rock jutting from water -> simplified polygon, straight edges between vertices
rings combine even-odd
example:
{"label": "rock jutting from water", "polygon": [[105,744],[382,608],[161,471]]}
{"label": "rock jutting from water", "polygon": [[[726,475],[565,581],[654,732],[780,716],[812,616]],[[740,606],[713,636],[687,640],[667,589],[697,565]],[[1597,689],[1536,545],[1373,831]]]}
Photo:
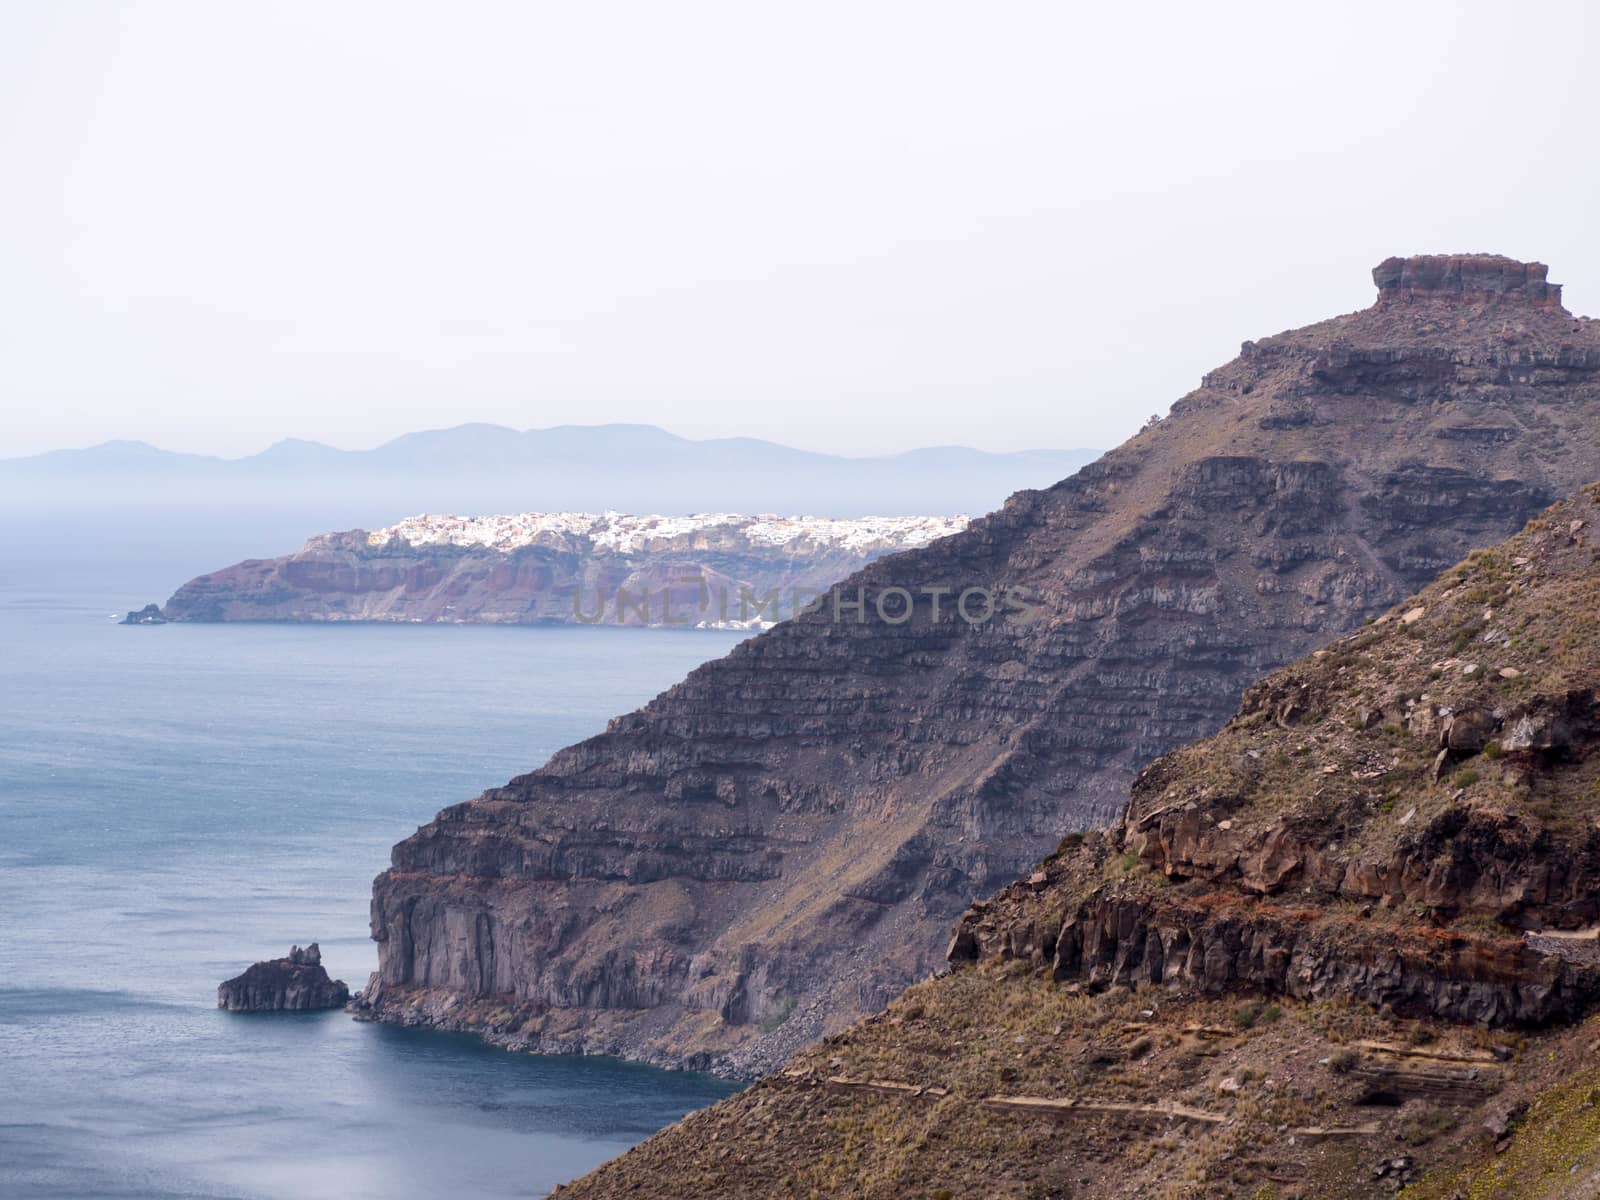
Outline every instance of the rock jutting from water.
{"label": "rock jutting from water", "polygon": [[255,963],[240,975],[219,984],[217,1007],[232,1012],[310,1011],[344,1007],[351,995],[344,981],[331,979],[321,963],[320,947],[315,942],[306,947],[294,946],[286,957]]}

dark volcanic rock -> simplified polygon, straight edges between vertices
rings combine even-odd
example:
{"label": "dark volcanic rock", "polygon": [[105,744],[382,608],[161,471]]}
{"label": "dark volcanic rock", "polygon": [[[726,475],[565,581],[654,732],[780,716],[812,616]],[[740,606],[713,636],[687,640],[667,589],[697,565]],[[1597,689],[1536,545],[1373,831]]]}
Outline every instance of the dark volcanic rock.
{"label": "dark volcanic rock", "polygon": [[151,625],[168,623],[168,619],[163,613],[158,605],[152,603],[139,610],[129,611],[120,624],[125,625]]}
{"label": "dark volcanic rock", "polygon": [[1374,279],[1380,290],[1380,303],[1402,300],[1425,300],[1439,293],[1479,302],[1500,300],[1557,310],[1561,308],[1561,287],[1547,282],[1548,267],[1541,263],[1525,263],[1499,255],[1392,257],[1373,270]]}
{"label": "dark volcanic rock", "polygon": [[[1251,343],[1139,436],[1052,488],[1021,493],[959,535],[873,563],[842,586],[862,607],[825,607],[748,641],[596,737],[559,752],[541,769],[445,811],[398,846],[373,891],[372,922],[381,968],[366,992],[368,1016],[478,1030],[514,1046],[596,1050],[746,1072],[772,1062],[938,966],[950,922],[967,904],[1047,853],[1064,834],[1115,818],[1136,771],[1154,757],[1221,727],[1250,681],[1388,608],[1474,548],[1499,542],[1548,503],[1600,474],[1600,324],[1565,313],[1539,267],[1476,257],[1385,263],[1373,308]],[[1554,754],[1571,719],[1547,707],[1506,728],[1505,745]],[[994,620],[959,620],[953,599],[967,587],[995,593]],[[881,620],[875,601],[908,592],[917,599],[909,621]],[[1306,701],[1284,696],[1280,719],[1292,723]],[[1421,711],[1437,754],[1441,717]],[[1457,740],[1465,754],[1478,736],[1464,725]]]}
{"label": "dark volcanic rock", "polygon": [[[559,1193],[572,1199],[836,1195],[1122,1198],[1367,1197],[1380,1190],[1435,1196],[1585,1196],[1599,1077],[1592,1012],[1600,1005],[1600,624],[1600,546],[1582,532],[1600,521],[1600,483],[1538,517],[1510,542],[1475,554],[1395,610],[1253,685],[1223,730],[1159,759],[1136,777],[1122,820],[1110,829],[1067,838],[1034,872],[967,910],[954,931],[951,974],[927,981],[739,1094],[670,1128]],[[1531,713],[1560,713],[1565,735],[1517,752],[1493,752],[1480,737],[1520,726]],[[1428,771],[1442,722],[1474,713],[1462,770],[1439,782]],[[1429,711],[1433,724],[1369,721],[1373,708]],[[1535,1154],[1526,1175],[1511,1175],[1512,1149]]]}
{"label": "dark volcanic rock", "polygon": [[293,946],[287,957],[255,963],[242,974],[218,986],[218,1007],[233,1012],[305,1011],[344,1007],[351,996],[344,981],[330,979],[321,963],[320,948],[316,942],[306,947]]}

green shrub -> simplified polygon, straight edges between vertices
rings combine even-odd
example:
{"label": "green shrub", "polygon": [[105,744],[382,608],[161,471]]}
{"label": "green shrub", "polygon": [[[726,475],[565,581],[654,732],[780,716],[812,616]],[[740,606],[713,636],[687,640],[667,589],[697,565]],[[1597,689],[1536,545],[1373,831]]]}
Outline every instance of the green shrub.
{"label": "green shrub", "polygon": [[1343,1048],[1331,1055],[1328,1064],[1330,1069],[1337,1074],[1347,1074],[1360,1062],[1360,1053],[1352,1048]]}
{"label": "green shrub", "polygon": [[764,1034],[773,1032],[786,1022],[795,1009],[796,1003],[794,997],[782,997],[765,1013],[760,1023],[760,1029]]}

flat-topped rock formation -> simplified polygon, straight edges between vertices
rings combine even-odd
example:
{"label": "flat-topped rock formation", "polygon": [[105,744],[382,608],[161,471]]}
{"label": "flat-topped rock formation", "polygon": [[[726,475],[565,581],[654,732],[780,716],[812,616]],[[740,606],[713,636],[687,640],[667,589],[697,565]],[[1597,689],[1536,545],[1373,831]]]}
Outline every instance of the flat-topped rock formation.
{"label": "flat-topped rock formation", "polygon": [[249,560],[193,580],[179,588],[156,617],[176,621],[368,621],[526,624],[569,623],[672,627],[759,628],[791,615],[832,583],[885,554],[919,548],[966,527],[967,517],[872,517],[845,519],[707,514],[672,516],[554,512],[471,517],[422,515],[373,532],[359,530],[315,536],[296,554],[269,560]]}
{"label": "flat-topped rock formation", "polygon": [[561,751],[540,769],[447,810],[400,844],[374,888],[372,922],[381,968],[365,992],[365,1016],[479,1031],[498,1043],[547,1050],[591,1050],[750,1074],[851,1021],[941,965],[950,923],[972,897],[993,891],[1073,832],[1116,819],[1137,771],[1157,756],[1220,728],[1252,680],[1384,611],[1469,552],[1504,539],[1547,504],[1600,474],[1600,324],[1564,312],[1539,266],[1474,256],[1384,263],[1378,303],[1365,310],[1251,342],[1138,436],[1050,489],[1022,492],[960,533],[873,563],[845,582],[833,603],[752,638],[596,737]]}
{"label": "flat-topped rock formation", "polygon": [[1374,268],[1374,279],[1379,289],[1379,305],[1401,302],[1422,303],[1437,299],[1452,303],[1482,303],[1503,302],[1509,306],[1525,305],[1537,309],[1561,311],[1561,286],[1547,282],[1548,267],[1541,263],[1525,263],[1501,255],[1467,255],[1394,257]]}
{"label": "flat-topped rock formation", "polygon": [[304,948],[295,945],[287,956],[255,963],[240,975],[218,986],[218,1008],[234,1012],[306,1011],[344,1007],[351,996],[344,981],[331,979],[321,963],[320,948],[316,942]]}

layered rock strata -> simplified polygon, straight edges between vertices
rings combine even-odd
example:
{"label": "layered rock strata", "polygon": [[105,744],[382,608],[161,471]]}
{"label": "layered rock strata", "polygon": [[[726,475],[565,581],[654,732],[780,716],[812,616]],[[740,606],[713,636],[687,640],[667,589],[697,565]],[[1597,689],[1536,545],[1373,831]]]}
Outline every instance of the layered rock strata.
{"label": "layered rock strata", "polygon": [[1020,493],[960,534],[873,563],[841,585],[833,602],[748,641],[596,737],[557,753],[543,768],[445,811],[398,846],[373,891],[372,924],[381,963],[362,1000],[369,1017],[480,1031],[497,1042],[536,1049],[601,1051],[748,1075],[873,1009],[940,964],[951,919],[1046,852],[1065,834],[1116,818],[1136,770],[1158,755],[1220,727],[1251,680],[1387,608],[1472,549],[1503,539],[1553,498],[1600,474],[1600,324],[1565,313],[1539,265],[1473,256],[1409,259],[1379,267],[1380,300],[1370,309],[1251,343],[1135,438],[1051,489]]}
{"label": "layered rock strata", "polygon": [[1600,484],[1539,517],[1507,544],[1476,554],[1386,615],[1252,686],[1220,733],[1161,758],[1137,776],[1122,818],[1109,831],[1070,836],[1040,867],[961,916],[950,949],[953,974],[913,987],[887,1009],[796,1058],[784,1071],[665,1132],[561,1193],[572,1197],[906,1195],[1348,1199],[1395,1191],[1421,1197],[1584,1195],[1599,1172],[1594,1010],[1600,999],[1600,589]]}

